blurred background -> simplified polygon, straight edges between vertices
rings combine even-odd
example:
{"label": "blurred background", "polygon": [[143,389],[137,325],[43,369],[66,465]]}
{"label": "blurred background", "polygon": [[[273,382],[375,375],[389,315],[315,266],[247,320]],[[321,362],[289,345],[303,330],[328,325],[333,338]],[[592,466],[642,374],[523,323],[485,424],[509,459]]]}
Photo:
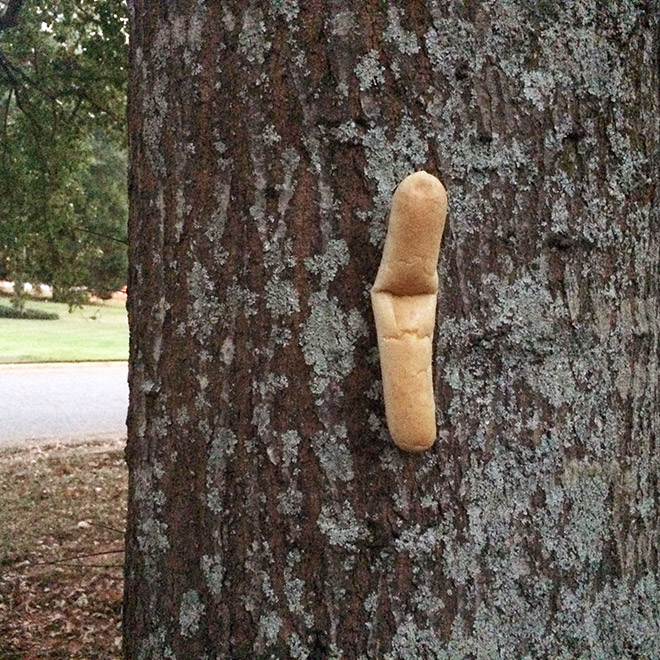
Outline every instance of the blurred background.
{"label": "blurred background", "polygon": [[123,458],[128,391],[127,384],[128,330],[126,309],[127,259],[127,159],[125,129],[127,34],[126,6],[115,0],[0,1],[0,567],[0,658],[119,658],[126,473]]}

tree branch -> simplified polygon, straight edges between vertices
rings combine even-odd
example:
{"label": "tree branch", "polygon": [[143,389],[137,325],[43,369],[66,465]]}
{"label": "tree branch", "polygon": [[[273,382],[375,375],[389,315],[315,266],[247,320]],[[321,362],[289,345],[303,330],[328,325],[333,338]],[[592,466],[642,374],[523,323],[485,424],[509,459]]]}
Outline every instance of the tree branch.
{"label": "tree branch", "polygon": [[4,151],[7,152],[7,138],[8,128],[9,114],[11,103],[12,96],[14,93],[14,88],[10,87],[7,94],[4,111],[3,128],[3,137]]}
{"label": "tree branch", "polygon": [[0,71],[4,72],[8,82],[13,90],[17,106],[21,112],[25,115],[36,130],[37,135],[42,134],[42,127],[29,110],[22,97],[22,87],[17,75],[18,74],[29,81],[26,76],[24,76],[20,70],[15,68],[7,59],[0,49]]}
{"label": "tree branch", "polygon": [[[76,106],[71,116],[71,120],[75,117],[82,102],[86,103],[94,112],[106,115],[111,121],[119,123],[122,118],[109,107],[105,107],[93,99],[84,89],[83,85],[77,85],[73,88],[61,91],[57,93],[36,82],[35,78],[27,74],[18,66],[11,62],[0,48],[0,69],[4,71],[15,91],[18,98],[18,90],[23,86],[28,86],[53,102],[64,96],[74,97],[78,100]],[[33,65],[34,69],[38,70],[38,61],[34,60]]]}
{"label": "tree branch", "polygon": [[79,225],[73,227],[74,230],[79,231],[93,235],[126,245],[128,245],[128,241],[111,235],[91,230]]}
{"label": "tree branch", "polygon": [[9,1],[3,15],[0,18],[0,31],[10,28],[16,25],[21,7],[23,3],[23,0],[9,0]]}

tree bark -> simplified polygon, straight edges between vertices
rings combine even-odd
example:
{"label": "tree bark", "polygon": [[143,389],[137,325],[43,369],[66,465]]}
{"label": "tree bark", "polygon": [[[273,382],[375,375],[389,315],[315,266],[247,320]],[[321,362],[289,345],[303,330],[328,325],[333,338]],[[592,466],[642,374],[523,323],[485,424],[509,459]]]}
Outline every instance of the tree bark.
{"label": "tree bark", "polygon": [[9,0],[4,4],[6,5],[3,13],[0,17],[0,31],[13,27],[17,24],[20,12],[23,2],[23,0]]}
{"label": "tree bark", "polygon": [[[405,660],[475,658],[653,658],[660,652],[658,395],[659,17],[655,2],[406,1],[151,2],[132,0],[129,122],[131,151],[129,304],[131,341],[128,460],[130,471],[124,638],[127,659],[322,658]],[[441,256],[434,370],[440,436],[432,450],[416,456],[394,448],[385,425],[376,341],[369,300],[385,233],[388,202],[398,181],[417,168],[436,174],[449,190],[449,216]]]}

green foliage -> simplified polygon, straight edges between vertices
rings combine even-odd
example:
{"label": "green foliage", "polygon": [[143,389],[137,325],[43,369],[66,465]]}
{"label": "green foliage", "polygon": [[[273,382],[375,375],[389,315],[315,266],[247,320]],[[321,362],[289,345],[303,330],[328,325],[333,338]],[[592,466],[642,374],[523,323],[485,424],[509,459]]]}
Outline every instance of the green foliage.
{"label": "green foliage", "polygon": [[85,266],[85,284],[95,293],[102,298],[106,298],[126,284],[126,275],[128,267],[127,240],[127,223],[128,209],[126,183],[127,178],[125,149],[105,137],[96,136],[89,142],[90,156],[86,169],[82,173],[81,182],[86,193],[84,205],[81,215],[86,229],[84,236],[79,236],[79,240],[85,240],[87,247]]}
{"label": "green foliage", "polygon": [[13,307],[9,307],[4,305],[0,305],[0,318],[24,319],[37,320],[55,320],[59,319],[58,313],[48,312],[38,309],[25,308],[20,310]]}
{"label": "green foliage", "polygon": [[[44,281],[65,292],[82,285],[103,293],[126,283],[126,160],[124,130],[124,112],[126,88],[126,21],[124,4],[116,0],[57,0],[47,3],[28,1],[22,3],[15,24],[0,27],[0,198],[0,275],[17,281]],[[0,15],[13,3],[0,2]]]}

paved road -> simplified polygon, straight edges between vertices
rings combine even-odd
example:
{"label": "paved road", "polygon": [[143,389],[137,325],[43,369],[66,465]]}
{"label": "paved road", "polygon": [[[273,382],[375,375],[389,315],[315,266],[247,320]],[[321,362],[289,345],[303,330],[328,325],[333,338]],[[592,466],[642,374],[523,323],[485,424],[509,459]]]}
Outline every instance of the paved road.
{"label": "paved road", "polygon": [[0,447],[5,447],[40,441],[55,440],[78,440],[86,438],[105,438],[125,436],[125,421],[128,402],[127,363],[114,363],[50,364],[38,365],[0,365]]}

